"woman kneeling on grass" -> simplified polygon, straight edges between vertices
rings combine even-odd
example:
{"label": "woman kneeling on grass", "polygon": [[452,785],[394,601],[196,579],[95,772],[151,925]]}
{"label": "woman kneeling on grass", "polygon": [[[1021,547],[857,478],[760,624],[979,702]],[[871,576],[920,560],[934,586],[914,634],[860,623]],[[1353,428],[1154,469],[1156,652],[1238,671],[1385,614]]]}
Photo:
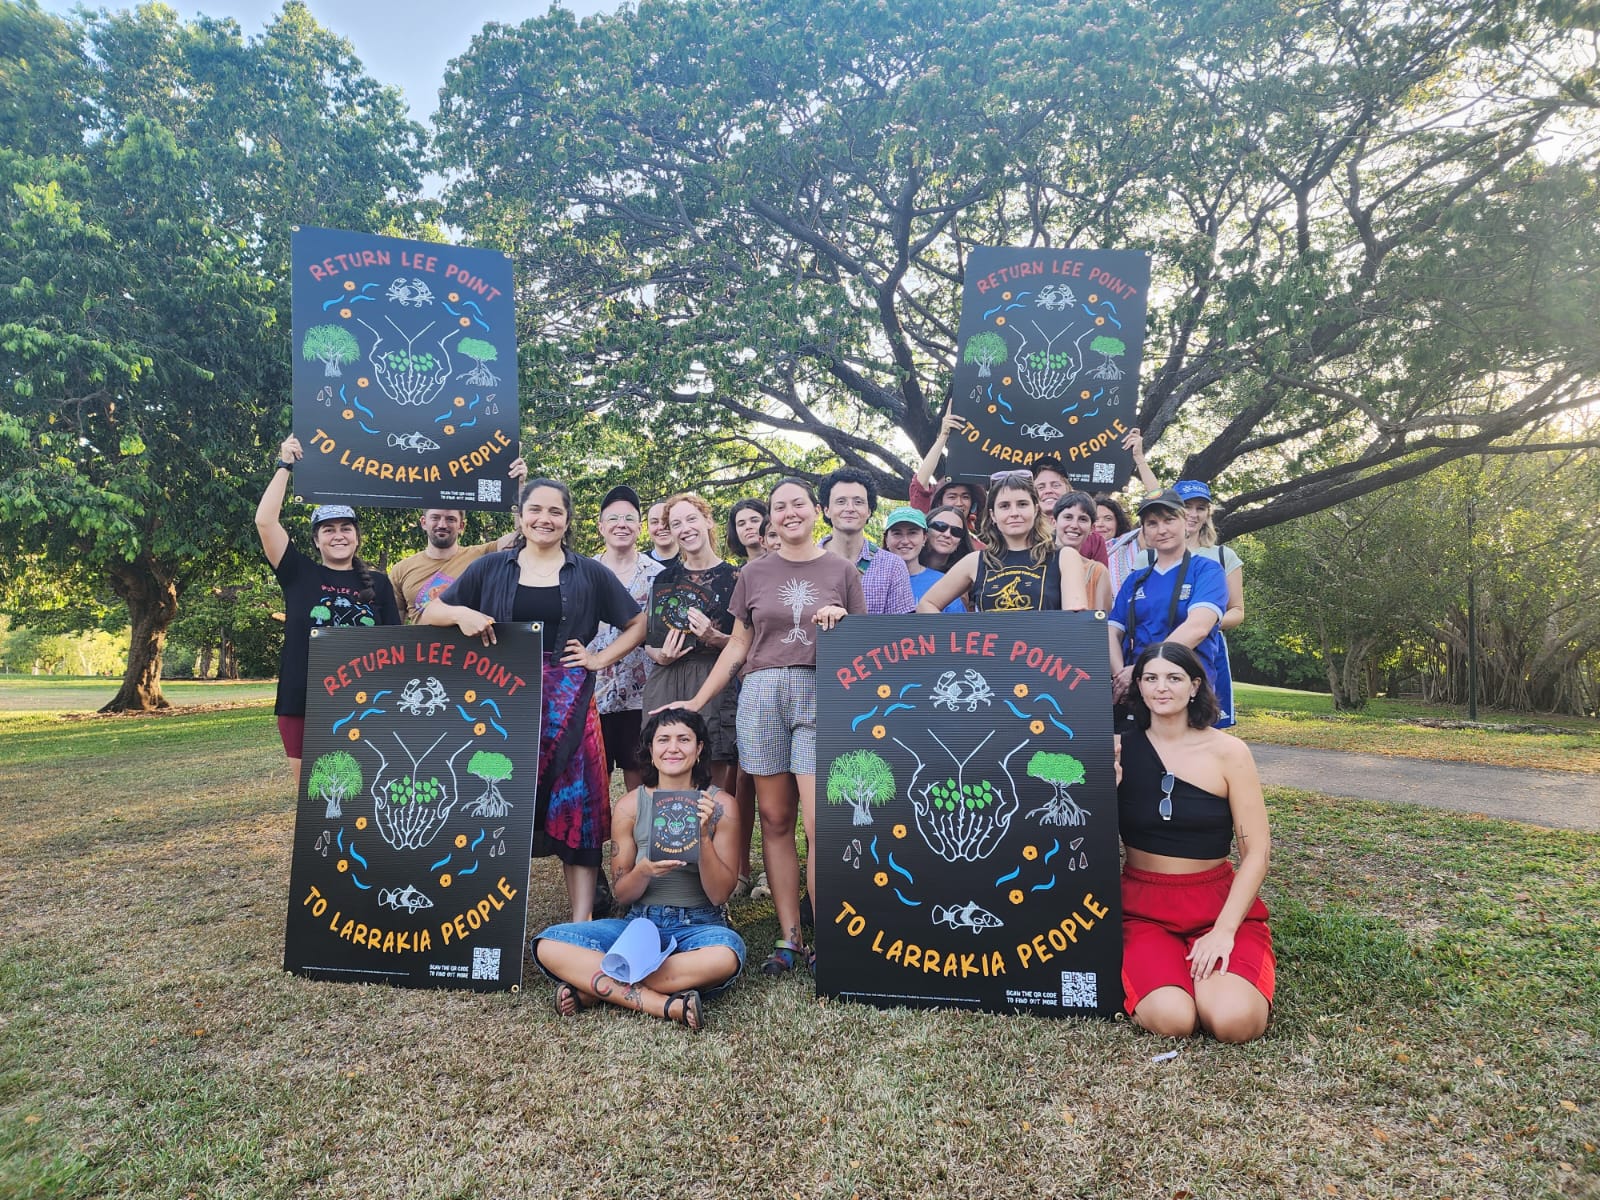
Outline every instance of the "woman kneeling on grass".
{"label": "woman kneeling on grass", "polygon": [[[1199,658],[1188,646],[1168,640],[1145,648],[1136,661],[1128,701],[1138,728],[1119,737],[1117,774],[1120,833],[1126,852],[1122,882],[1125,1008],[1137,1025],[1164,1036],[1191,1036],[1199,1027],[1223,1042],[1242,1043],[1262,1036],[1268,1024],[1276,968],[1265,906],[1257,896],[1268,866],[1271,839],[1260,781],[1249,749],[1241,740],[1213,728],[1218,704]],[[1238,835],[1239,871],[1229,861],[1230,841]]]}
{"label": "woman kneeling on grass", "polygon": [[[738,812],[728,793],[711,785],[706,724],[696,712],[671,707],[647,719],[641,734],[644,785],[617,801],[613,817],[613,890],[617,904],[630,905],[626,918],[553,925],[535,937],[532,951],[541,968],[558,982],[554,1002],[560,1015],[571,1016],[602,1001],[673,1020],[699,1032],[704,1023],[702,1002],[730,988],[742,967],[745,951],[742,939],[728,926],[724,907],[736,884],[741,841]],[[675,858],[651,858],[652,833],[657,829],[656,799],[668,792],[698,793],[698,864]],[[606,958],[613,951],[646,973],[626,983],[606,973]],[[642,949],[630,924],[642,918],[654,927]],[[675,948],[662,957],[661,950],[675,941]]]}

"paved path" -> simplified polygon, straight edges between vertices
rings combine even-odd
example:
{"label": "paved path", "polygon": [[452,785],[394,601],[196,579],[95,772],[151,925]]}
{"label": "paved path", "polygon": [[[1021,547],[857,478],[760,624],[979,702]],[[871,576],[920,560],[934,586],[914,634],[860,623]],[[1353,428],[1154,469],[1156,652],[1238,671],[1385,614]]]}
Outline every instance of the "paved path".
{"label": "paved path", "polygon": [[1252,743],[1251,748],[1265,784],[1313,791],[1334,796],[1416,804],[1520,821],[1555,828],[1600,832],[1600,775],[1523,769]]}

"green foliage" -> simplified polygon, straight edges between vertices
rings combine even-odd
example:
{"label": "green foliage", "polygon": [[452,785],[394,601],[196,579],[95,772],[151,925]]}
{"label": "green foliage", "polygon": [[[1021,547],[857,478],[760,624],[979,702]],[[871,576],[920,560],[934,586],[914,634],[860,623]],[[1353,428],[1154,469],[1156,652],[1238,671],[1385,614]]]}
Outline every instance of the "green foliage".
{"label": "green foliage", "polygon": [[397,807],[434,804],[445,794],[441,780],[433,777],[423,780],[414,780],[409,774],[391,779],[384,786],[385,798],[388,804]]}
{"label": "green foliage", "polygon": [[1008,346],[1003,336],[991,331],[985,331],[971,337],[966,344],[963,354],[963,361],[970,364],[976,364],[987,367],[1005,361],[1009,352]]}
{"label": "green foliage", "polygon": [[1025,772],[1030,776],[1053,784],[1060,788],[1075,786],[1086,781],[1085,768],[1081,761],[1070,755],[1046,751],[1037,751],[1030,757]]}
{"label": "green foliage", "polygon": [[493,362],[497,360],[498,351],[495,345],[483,339],[469,337],[461,339],[456,345],[459,351],[469,357],[481,363]]}
{"label": "green foliage", "polygon": [[852,804],[861,807],[881,806],[892,800],[895,794],[895,781],[889,764],[878,754],[869,750],[854,750],[843,754],[833,762],[828,775],[826,798],[830,804]]}
{"label": "green foliage", "polygon": [[468,772],[488,782],[494,783],[502,782],[512,777],[513,763],[508,756],[496,752],[479,750],[473,753],[467,765]]}
{"label": "green foliage", "polygon": [[0,149],[0,344],[9,396],[0,426],[0,558],[74,565],[56,581],[67,603],[111,593],[126,606],[132,628],[128,673],[113,707],[157,706],[163,640],[185,589],[219,564],[255,555],[250,510],[279,437],[289,384],[288,229],[293,221],[372,228],[406,219],[390,197],[415,194],[420,130],[403,119],[399,95],[364,78],[346,45],[317,28],[303,4],[290,1],[262,35],[246,43],[234,22],[181,22],[164,6],[63,20],[7,5],[0,12],[10,39],[0,41],[0,79],[8,90],[5,114],[48,112],[69,80],[81,101]]}
{"label": "green foliage", "polygon": [[356,362],[359,357],[359,345],[354,336],[343,326],[331,324],[312,326],[305,333],[302,344],[302,355],[308,361],[320,361],[329,367],[330,373],[336,373],[336,365],[346,365]]}
{"label": "green foliage", "polygon": [[963,808],[970,811],[981,811],[989,806],[995,799],[995,791],[992,784],[986,780],[973,784],[959,783],[952,777],[941,783],[933,783],[928,790],[928,798],[935,809],[950,812]]}
{"label": "green foliage", "polygon": [[313,766],[308,782],[308,793],[326,800],[332,799],[343,800],[356,794],[362,788],[363,780],[360,765],[353,755],[346,751],[335,751],[318,757]]}
{"label": "green foliage", "polygon": [[1126,352],[1126,344],[1120,339],[1106,335],[1095,336],[1090,345],[1090,351],[1110,357],[1120,356]]}

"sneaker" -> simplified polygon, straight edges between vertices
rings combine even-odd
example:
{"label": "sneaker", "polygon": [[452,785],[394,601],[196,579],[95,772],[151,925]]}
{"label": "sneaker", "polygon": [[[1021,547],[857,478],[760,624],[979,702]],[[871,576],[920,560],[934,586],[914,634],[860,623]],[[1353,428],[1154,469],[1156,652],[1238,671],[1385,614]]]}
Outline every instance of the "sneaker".
{"label": "sneaker", "polygon": [[749,892],[749,899],[754,900],[770,899],[772,893],[768,884],[766,872],[761,870],[755,877]]}

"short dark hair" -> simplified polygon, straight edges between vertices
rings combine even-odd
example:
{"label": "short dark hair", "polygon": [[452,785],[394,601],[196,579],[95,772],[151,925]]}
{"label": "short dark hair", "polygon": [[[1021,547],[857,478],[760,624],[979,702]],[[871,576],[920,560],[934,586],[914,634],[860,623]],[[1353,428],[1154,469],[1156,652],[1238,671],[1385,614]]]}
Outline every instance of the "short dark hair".
{"label": "short dark hair", "polygon": [[826,509],[835,486],[842,483],[859,485],[865,488],[869,512],[876,509],[879,497],[875,482],[867,472],[855,468],[843,467],[832,472],[821,481],[820,488],[821,506]]}
{"label": "short dark hair", "polygon": [[1116,534],[1120,536],[1130,532],[1132,528],[1132,524],[1121,504],[1106,493],[1095,494],[1094,499],[1097,516],[1099,507],[1105,507],[1111,510],[1115,524]]}
{"label": "short dark hair", "polygon": [[764,526],[768,515],[767,505],[757,498],[745,498],[736,502],[729,511],[726,522],[726,544],[729,552],[743,559],[748,559],[748,551],[740,539],[736,527],[737,518],[743,511],[756,511],[761,515]]}
{"label": "short dark hair", "polygon": [[816,492],[811,483],[803,478],[790,476],[779,479],[769,490],[767,502],[770,507],[772,496],[783,487],[792,485],[801,488],[813,506],[818,506],[818,500]]}
{"label": "short dark hair", "polygon": [[513,545],[519,550],[527,544],[520,527],[520,515],[521,509],[532,492],[540,488],[549,488],[557,491],[562,497],[567,516],[567,526],[562,538],[562,548],[570,549],[575,514],[570,488],[563,482],[548,478],[534,478],[525,481],[518,494],[516,511],[518,515],[518,528]]}
{"label": "short dark hair", "polygon": [[691,772],[691,783],[700,790],[708,787],[712,780],[711,766],[707,760],[709,749],[709,732],[704,718],[693,710],[673,706],[657,713],[647,719],[641,730],[637,756],[641,766],[640,772],[643,783],[652,788],[659,785],[659,770],[652,761],[650,751],[654,736],[663,725],[683,724],[693,733],[701,748]]}
{"label": "short dark hair", "polygon": [[1097,508],[1095,499],[1087,493],[1082,491],[1069,491],[1059,498],[1051,515],[1058,516],[1064,511],[1070,508],[1076,507],[1085,511],[1092,523],[1097,515]]}
{"label": "short dark hair", "polygon": [[1179,641],[1164,641],[1147,646],[1135,660],[1131,684],[1127,696],[1127,703],[1140,729],[1148,729],[1151,723],[1151,715],[1139,689],[1139,681],[1147,664],[1154,660],[1167,661],[1179,667],[1193,680],[1199,680],[1200,686],[1188,705],[1187,720],[1191,728],[1202,729],[1213,726],[1220,714],[1220,706],[1204,667],[1194,650]]}
{"label": "short dark hair", "polygon": [[1030,465],[1030,472],[1036,480],[1041,471],[1048,470],[1060,476],[1065,480],[1070,480],[1066,467],[1058,458],[1051,456],[1036,458]]}

